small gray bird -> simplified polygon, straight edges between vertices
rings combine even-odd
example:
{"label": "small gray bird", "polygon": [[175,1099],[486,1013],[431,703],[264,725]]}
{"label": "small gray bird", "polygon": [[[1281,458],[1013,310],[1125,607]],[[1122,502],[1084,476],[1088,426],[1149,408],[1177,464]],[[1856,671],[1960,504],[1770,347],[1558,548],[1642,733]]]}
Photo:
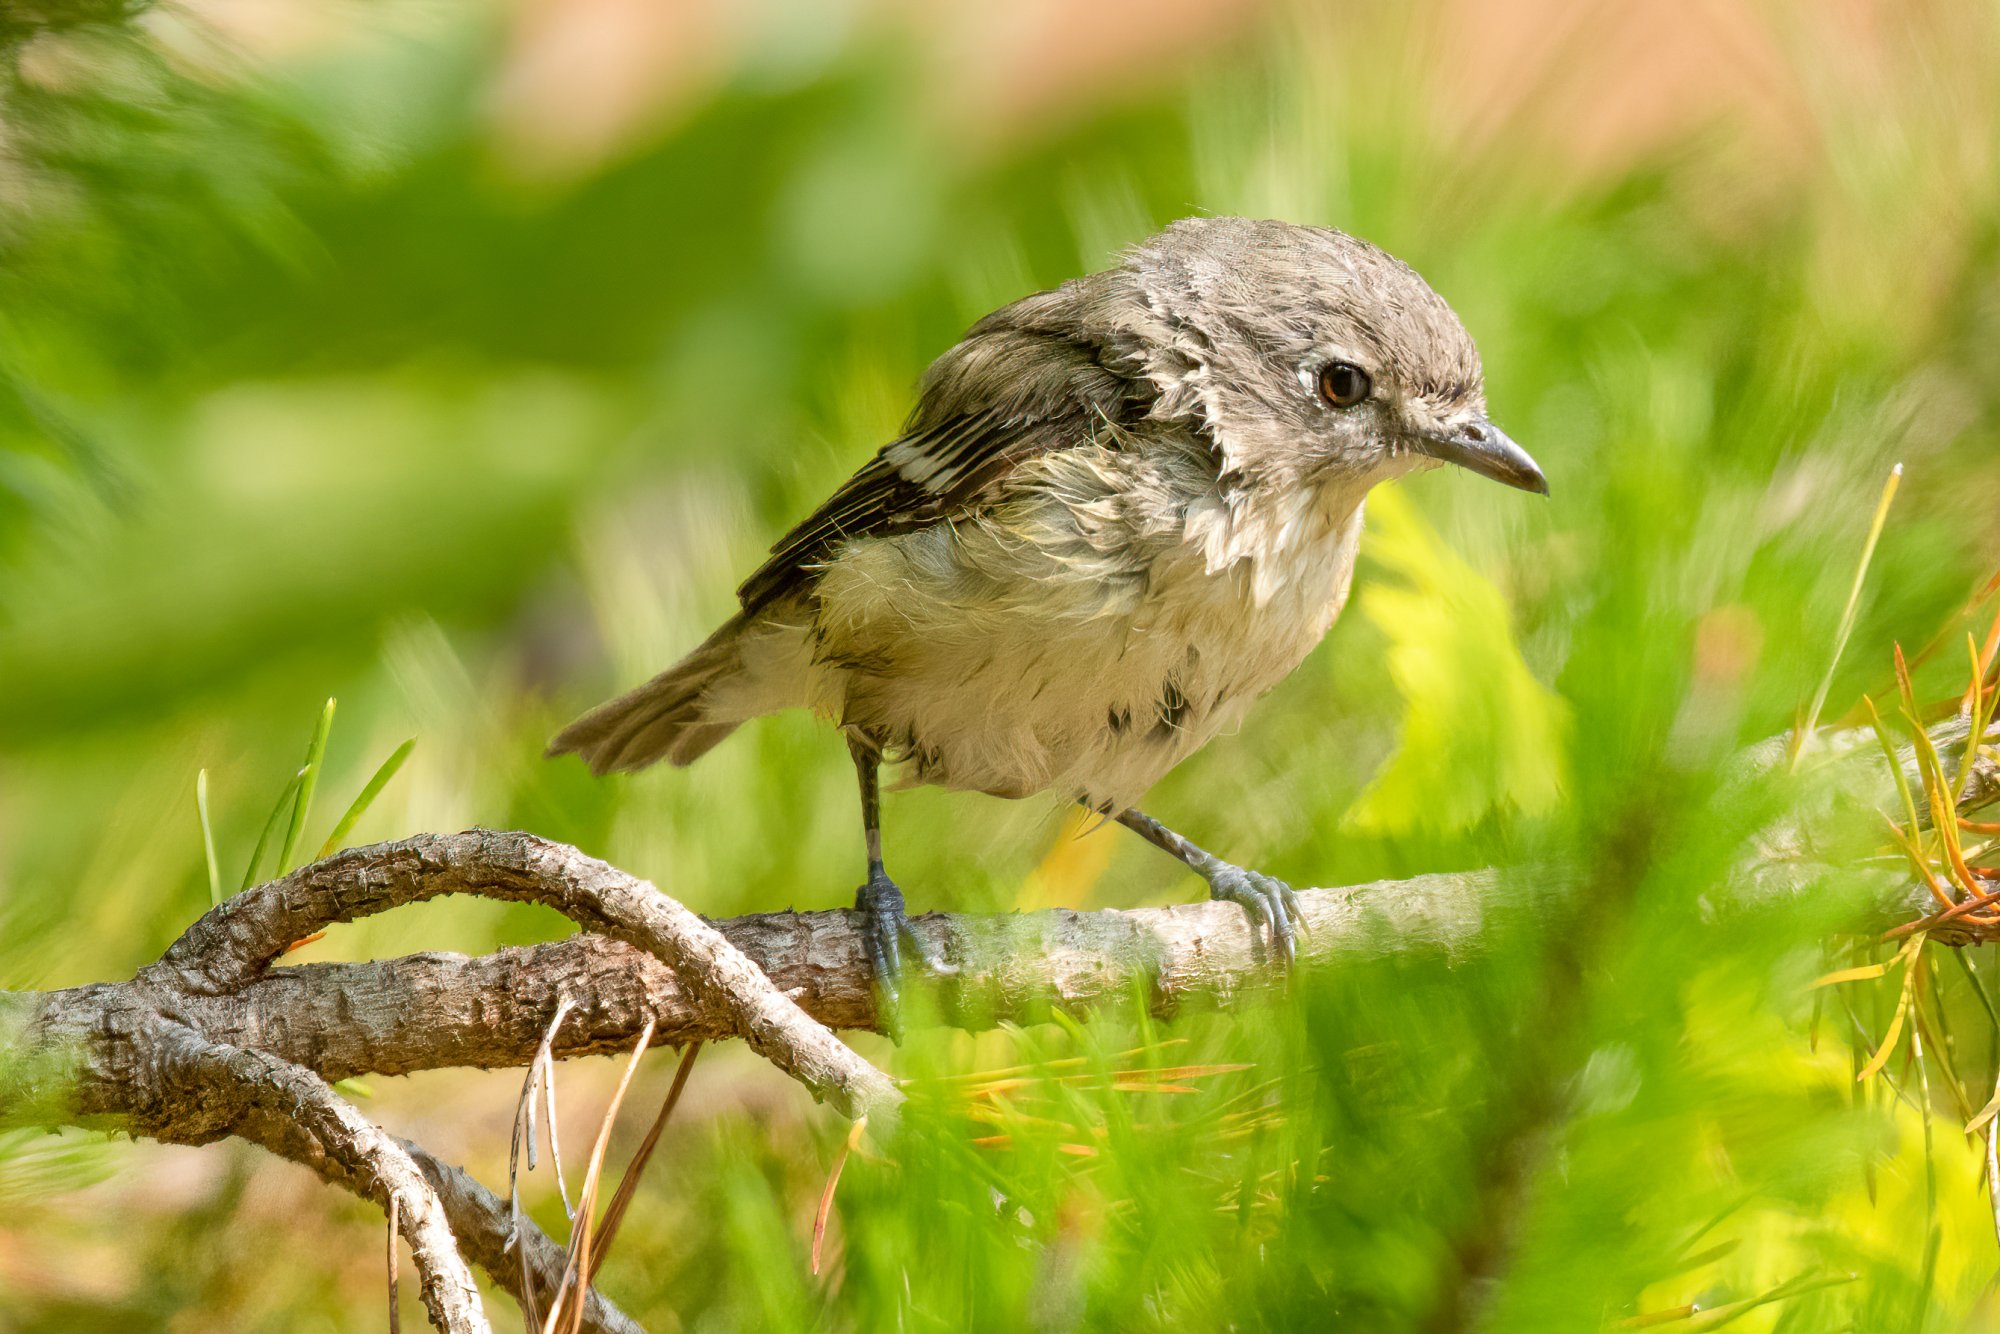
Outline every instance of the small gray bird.
{"label": "small gray bird", "polygon": [[1331,229],[1217,216],[1179,221],[1130,252],[1121,265],[1018,300],[979,321],[928,369],[907,427],[778,544],[739,591],[740,610],[675,667],[580,718],[552,741],[550,754],[576,752],[598,773],[693,762],[752,717],[807,706],[842,728],[859,775],[868,878],[856,896],[877,981],[891,1000],[904,944],[940,973],[951,971],[909,928],[902,893],[883,869],[877,767],[903,764],[907,781],[1018,798],[1045,791],[1114,817],[1203,876],[1213,897],[1242,904],[1284,960],[1294,953],[1298,906],[1291,887],[1204,851],[1135,808],[1145,791],[1297,667],[1344,608],[1353,575],[1366,495],[1374,485],[1445,461],[1528,492],[1548,493],[1535,461],[1486,418],[1479,354],[1453,311],[1412,269],[1369,243]]}

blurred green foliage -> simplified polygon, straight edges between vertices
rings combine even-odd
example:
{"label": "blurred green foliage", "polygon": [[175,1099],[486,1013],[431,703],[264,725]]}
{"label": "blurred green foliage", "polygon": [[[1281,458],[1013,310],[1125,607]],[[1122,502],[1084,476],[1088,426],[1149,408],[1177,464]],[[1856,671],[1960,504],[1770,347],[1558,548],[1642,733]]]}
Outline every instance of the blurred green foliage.
{"label": "blurred green foliage", "polygon": [[[693,771],[602,781],[538,756],[555,724],[695,643],[762,547],[894,430],[920,368],[973,318],[1195,211],[1273,214],[1348,227],[1408,258],[1456,305],[1483,348],[1493,411],[1552,477],[1547,505],[1456,475],[1411,482],[1363,569],[1362,609],[1245,726],[1173,775],[1149,804],[1208,847],[1307,885],[1490,864],[1573,868],[1545,914],[1499,914],[1476,961],[1411,956],[1303,978],[1284,1004],[1158,1026],[1132,1012],[975,1038],[941,1029],[866,1051],[915,1083],[916,1107],[896,1142],[847,1165],[821,1278],[807,1264],[812,1212],[845,1129],[753,1061],[712,1055],[619,1244],[604,1287],[654,1329],[1594,1329],[1698,1304],[1666,1328],[1933,1330],[1991,1327],[1996,1242],[1958,1102],[1983,1103],[2000,1059],[1963,973],[1948,963],[1925,993],[1954,1071],[1902,1061],[1856,1088],[1894,999],[1864,985],[1815,994],[1849,902],[1844,882],[1719,928],[1705,897],[1788,793],[1731,786],[1737,750],[1788,726],[1822,674],[1880,478],[1909,466],[1830,710],[1886,684],[1889,643],[1964,634],[1967,601],[2000,557],[2000,181],[2000,31],[1987,7],[1914,11],[1855,33],[1779,5],[1763,21],[1795,114],[1764,137],[1730,118],[1605,162],[1567,158],[1527,112],[1455,121],[1444,7],[1281,11],[1085,110],[974,135],[937,108],[937,74],[883,21],[834,34],[773,3],[729,74],[608,155],[540,176],[510,159],[491,116],[506,25],[480,6],[379,14],[274,61],[238,59],[194,17],[39,40],[14,53],[0,189],[0,986],[49,986],[126,975],[209,903],[194,774],[205,767],[223,885],[233,884],[328,695],[341,699],[307,851],[405,736],[419,745],[352,832],[354,841],[475,824],[523,826],[610,858],[709,914],[847,903],[861,868],[845,754],[808,718],[754,725]],[[372,1329],[378,1320],[375,1219],[329,1191],[259,1203],[239,1154],[85,1147],[95,1173],[125,1155],[172,1190],[97,1185],[9,1140],[0,1145],[0,1328]],[[887,808],[893,865],[918,908],[1178,901],[1194,892],[1160,857],[1109,829],[1075,845],[1046,808],[914,791]],[[377,1081],[369,1113],[494,1177],[514,1077]],[[336,931],[307,958],[491,947],[563,931],[537,909],[443,902]],[[1929,697],[1964,685],[1951,638],[1919,680]],[[103,1253],[119,1255],[86,1283],[62,1257]],[[1879,76],[1843,82],[1851,42]],[[973,1077],[1024,1066],[1004,1091]]]}

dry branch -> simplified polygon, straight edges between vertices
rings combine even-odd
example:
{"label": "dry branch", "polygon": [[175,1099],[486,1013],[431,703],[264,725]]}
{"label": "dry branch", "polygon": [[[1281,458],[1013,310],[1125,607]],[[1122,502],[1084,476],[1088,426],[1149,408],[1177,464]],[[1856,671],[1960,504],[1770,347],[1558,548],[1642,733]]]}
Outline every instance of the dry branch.
{"label": "dry branch", "polygon": [[444,1206],[423,1171],[401,1144],[371,1124],[315,1073],[280,1058],[219,1043],[169,1021],[162,1028],[157,1055],[162,1079],[182,1100],[204,1103],[234,1132],[290,1157],[325,1165],[321,1174],[338,1178],[353,1191],[388,1208],[392,1198],[401,1233],[410,1245],[420,1278],[422,1299],[435,1327],[453,1334],[482,1334],[490,1330],[473,1277],[458,1249]]}
{"label": "dry branch", "polygon": [[[453,891],[547,904],[584,926],[639,947],[677,979],[692,1010],[750,1045],[848,1115],[892,1114],[901,1097],[889,1080],[778,992],[766,975],[709,925],[645,883],[568,848],[525,836],[476,831],[449,838],[429,836],[340,854],[236,897],[212,911],[131,982],[43,994],[0,995],[0,1055],[0,1121],[114,1126],[170,1142],[199,1144],[233,1133],[312,1167],[327,1178],[383,1205],[411,1245],[433,1326],[462,1334],[490,1329],[455,1235],[481,1242],[480,1263],[527,1304],[559,1297],[570,1256],[549,1259],[547,1240],[518,1227],[491,1245],[499,1202],[453,1183],[461,1217],[455,1218],[410,1150],[367,1121],[333,1091],[324,1075],[259,1043],[237,1044],[207,1027],[201,1012],[274,975],[271,965],[294,940],[334,924]],[[572,1328],[615,1329],[630,1323],[586,1289]],[[509,1264],[505,1236],[524,1247]],[[270,1014],[265,1026],[285,1028],[283,1015]]]}
{"label": "dry branch", "polygon": [[571,848],[526,834],[475,830],[452,836],[422,835],[398,843],[348,850],[230,899],[195,923],[141,978],[194,996],[231,993],[260,977],[294,942],[331,926],[454,892],[550,906],[587,930],[641,947],[668,966],[694,1003],[722,1027],[851,1117],[890,1110],[899,1097],[889,1079],[812,1021],[721,933],[652,885]]}
{"label": "dry branch", "polygon": [[[201,918],[165,955],[128,982],[0,995],[0,1125],[89,1125],[193,1145],[236,1134],[310,1167],[325,1179],[395,1209],[415,1254],[432,1323],[449,1331],[486,1328],[465,1259],[544,1311],[555,1297],[569,1257],[528,1223],[510,1239],[509,1205],[458,1171],[371,1125],[329,1087],[338,1078],[452,1066],[513,1067],[533,1061],[558,1005],[575,1003],[553,1048],[560,1057],[629,1048],[650,1025],[656,1045],[739,1037],[846,1114],[891,1113],[901,1097],[887,1078],[833,1036],[832,1030],[881,1027],[854,912],[762,913],[710,925],[642,881],[574,849],[525,834],[475,830],[352,849],[238,896]],[[1287,984],[1233,904],[1201,903],[1129,912],[925,915],[915,925],[959,969],[934,996],[945,1020],[973,1029],[1140,995],[1157,1015],[1195,1004],[1222,1005]],[[1574,899],[1560,869],[1506,873],[1476,871],[1302,893],[1301,967],[1424,951],[1459,957],[1482,948],[1494,913],[1542,921]],[[332,925],[451,892],[547,904],[586,929],[571,939],[472,958],[435,952],[361,963],[273,966],[292,941]],[[1745,873],[1702,901],[1706,912],[1736,912],[1813,884],[1807,830],[1785,825],[1764,831]],[[1880,929],[1922,911],[1927,899],[1893,872],[1848,870],[1843,880],[1870,877],[1857,929]],[[1966,807],[2000,797],[2000,767],[1990,749],[1973,766]],[[638,1327],[592,1292],[583,1327],[626,1334]],[[1940,751],[1963,749],[1962,723],[1933,730]]]}

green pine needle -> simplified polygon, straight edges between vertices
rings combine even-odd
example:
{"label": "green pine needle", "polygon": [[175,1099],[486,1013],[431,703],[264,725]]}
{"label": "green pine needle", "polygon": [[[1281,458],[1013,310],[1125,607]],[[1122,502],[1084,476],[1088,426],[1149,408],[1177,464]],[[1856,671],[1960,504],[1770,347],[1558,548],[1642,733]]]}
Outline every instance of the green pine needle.
{"label": "green pine needle", "polygon": [[1894,466],[1882,490],[1840,620],[1828,666],[1817,688],[1802,725],[1793,739],[1793,763],[1795,768],[1816,730],[1835,676],[1855,625],[1861,596],[1874,555],[1903,475],[1903,465],[1899,463]]}
{"label": "green pine needle", "polygon": [[413,750],[417,739],[411,738],[402,743],[380,766],[338,822],[317,854],[322,859],[342,847],[354,828],[387,784],[400,769]]}
{"label": "green pine needle", "polygon": [[257,884],[257,878],[268,844],[298,793],[304,774],[302,770],[294,775],[281,794],[261,832],[245,871],[240,888],[246,890]]}
{"label": "green pine needle", "polygon": [[281,876],[294,868],[294,857],[307,822],[320,771],[323,765],[325,751],[336,706],[336,699],[328,698],[308,748],[303,766],[299,772],[299,789],[298,796],[278,861],[278,872]]}
{"label": "green pine needle", "polygon": [[204,849],[209,888],[212,906],[219,906],[222,900],[221,877],[209,810],[208,793],[208,778],[206,768],[198,772],[196,786],[196,802]]}

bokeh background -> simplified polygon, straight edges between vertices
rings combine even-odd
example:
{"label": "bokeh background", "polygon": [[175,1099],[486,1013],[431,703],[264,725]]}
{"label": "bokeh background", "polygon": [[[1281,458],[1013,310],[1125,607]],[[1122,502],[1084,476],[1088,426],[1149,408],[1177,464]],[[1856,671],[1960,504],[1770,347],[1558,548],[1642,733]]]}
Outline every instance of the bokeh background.
{"label": "bokeh background", "polygon": [[[340,701],[308,844],[406,737],[417,744],[352,840],[489,824],[577,842],[710,914],[847,904],[861,871],[848,761],[831,733],[799,716],[752,725],[693,771],[602,781],[539,754],[557,724],[678,656],[720,618],[761,549],[895,430],[921,368],[982,312],[1092,267],[1179,215],[1234,212],[1343,226],[1409,259],[1455,305],[1483,348],[1494,415],[1550,473],[1550,503],[1439,472],[1379,498],[1355,606],[1303,669],[1149,802],[1202,844],[1305,885],[1495,864],[1572,867],[1559,912],[1499,918],[1481,959],[1406,958],[1305,979],[1286,1002],[1236,1014],[856,1041],[920,1092],[898,1144],[848,1164],[820,1276],[808,1272],[811,1216],[846,1127],[742,1052],[706,1053],[602,1284],[652,1329],[1571,1329],[1994,1329],[1995,1228],[1963,1117],[1995,1084],[1981,960],[1931,960],[1932,1058],[1855,1083],[1896,996],[1807,985],[1845,960],[1846,882],[1719,926],[1707,896],[1776,801],[1728,786],[1738,748],[1791,726],[1822,676],[1877,493],[1893,462],[1907,470],[1827,712],[1887,684],[1891,641],[1946,644],[1918,678],[1932,696],[1964,689],[1962,641],[2000,547],[2000,11],[1985,3],[1462,0],[1309,6],[1214,0],[920,4],[905,0],[193,0],[101,26],[39,31],[10,3],[0,127],[0,987],[127,977],[210,902],[194,785],[204,769],[225,886],[232,889],[329,696]],[[241,1146],[178,1150],[74,1135],[0,1138],[0,1330],[361,1330],[381,1327],[378,1215]],[[1086,833],[1051,808],[917,791],[888,799],[894,867],[916,907],[1121,906],[1189,899],[1199,885],[1118,829]],[[499,1182],[519,1073],[443,1072],[351,1088],[372,1117]],[[537,909],[451,901],[339,929],[300,957],[362,957],[548,939],[566,928]],[[561,1074],[571,1123],[595,1123],[616,1071],[584,1060]],[[1111,1071],[1193,1067],[1149,1093]],[[631,1106],[658,1099],[672,1060],[653,1057]],[[562,1219],[543,1172],[529,1195],[546,1228]],[[977,1077],[1022,1068],[1004,1095]]]}

